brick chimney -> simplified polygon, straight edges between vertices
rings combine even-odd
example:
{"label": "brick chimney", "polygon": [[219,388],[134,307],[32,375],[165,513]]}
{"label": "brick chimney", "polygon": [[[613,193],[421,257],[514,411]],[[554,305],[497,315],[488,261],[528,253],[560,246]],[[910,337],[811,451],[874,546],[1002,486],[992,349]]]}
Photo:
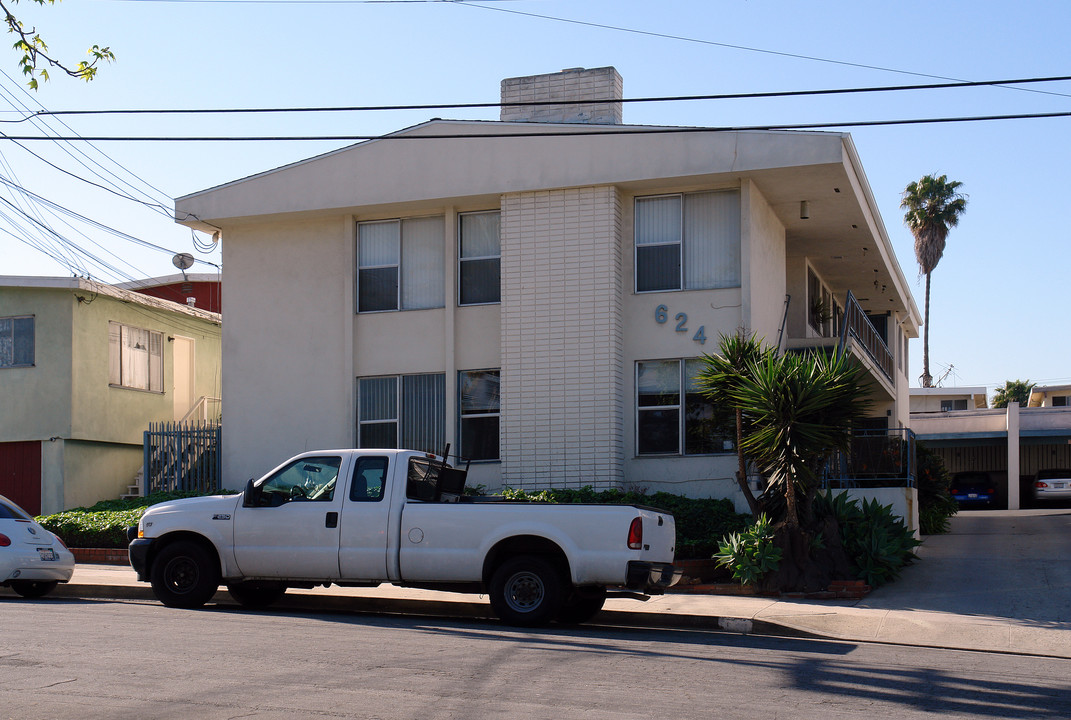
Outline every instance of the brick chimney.
{"label": "brick chimney", "polygon": [[505,106],[501,108],[500,119],[505,122],[587,123],[594,124],[622,124],[623,80],[613,66],[595,69],[571,68],[554,73],[505,79],[501,82],[501,103],[544,101],[586,101],[581,103],[522,106]]}

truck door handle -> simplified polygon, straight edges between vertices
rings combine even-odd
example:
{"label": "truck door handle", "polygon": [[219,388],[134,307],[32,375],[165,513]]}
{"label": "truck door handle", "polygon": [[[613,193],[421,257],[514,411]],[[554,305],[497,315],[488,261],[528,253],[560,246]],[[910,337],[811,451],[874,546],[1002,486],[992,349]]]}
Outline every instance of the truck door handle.
{"label": "truck door handle", "polygon": [[337,528],[338,524],[338,513],[333,511],[327,513],[326,515],[325,528]]}

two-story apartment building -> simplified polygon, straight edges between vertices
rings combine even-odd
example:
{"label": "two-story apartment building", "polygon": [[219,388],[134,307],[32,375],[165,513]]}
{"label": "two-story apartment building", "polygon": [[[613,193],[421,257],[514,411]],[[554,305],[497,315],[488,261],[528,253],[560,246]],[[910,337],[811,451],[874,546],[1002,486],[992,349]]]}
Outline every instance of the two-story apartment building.
{"label": "two-story apartment building", "polygon": [[79,278],[0,277],[0,492],[33,513],[49,513],[119,497],[133,483],[143,461],[142,440],[150,422],[183,419],[202,397],[220,397],[220,315]]}
{"label": "two-story apartment building", "polygon": [[332,446],[454,448],[474,461],[470,482],[519,488],[556,486],[639,487],[706,496],[733,495],[733,439],[712,426],[713,409],[692,380],[704,353],[717,351],[719,336],[745,329],[784,349],[842,344],[870,370],[875,405],[870,427],[903,428],[908,420],[907,344],[918,333],[919,317],[850,137],[843,133],[733,132],[705,128],[622,125],[622,80],[613,68],[564,72],[503,81],[502,120],[495,122],[437,120],[178,199],[175,214],[190,226],[221,234],[227,277],[222,296],[229,318],[223,334],[223,381],[228,403],[223,485],[235,486],[299,451]]}

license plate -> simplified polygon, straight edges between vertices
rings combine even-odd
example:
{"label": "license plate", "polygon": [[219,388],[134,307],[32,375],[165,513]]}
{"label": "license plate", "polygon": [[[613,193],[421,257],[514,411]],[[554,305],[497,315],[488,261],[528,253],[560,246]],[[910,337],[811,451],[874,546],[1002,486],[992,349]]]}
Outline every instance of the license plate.
{"label": "license plate", "polygon": [[53,561],[58,560],[58,556],[54,549],[50,548],[38,548],[41,560],[46,561]]}
{"label": "license plate", "polygon": [[1063,482],[1054,482],[1054,485],[1053,483],[1055,489],[1061,489],[1065,488],[1065,483]]}
{"label": "license plate", "polygon": [[968,493],[968,498],[972,499],[976,499],[978,498],[978,494],[976,493]]}

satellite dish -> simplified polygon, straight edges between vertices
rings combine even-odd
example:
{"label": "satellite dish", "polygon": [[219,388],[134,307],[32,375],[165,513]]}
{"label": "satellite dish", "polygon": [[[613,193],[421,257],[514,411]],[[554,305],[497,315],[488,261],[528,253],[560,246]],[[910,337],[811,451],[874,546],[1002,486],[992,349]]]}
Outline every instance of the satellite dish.
{"label": "satellite dish", "polygon": [[194,257],[188,253],[179,253],[174,256],[172,260],[173,264],[180,270],[184,271],[192,266],[194,262]]}

